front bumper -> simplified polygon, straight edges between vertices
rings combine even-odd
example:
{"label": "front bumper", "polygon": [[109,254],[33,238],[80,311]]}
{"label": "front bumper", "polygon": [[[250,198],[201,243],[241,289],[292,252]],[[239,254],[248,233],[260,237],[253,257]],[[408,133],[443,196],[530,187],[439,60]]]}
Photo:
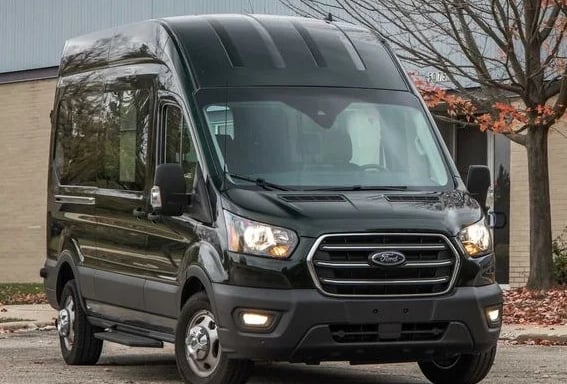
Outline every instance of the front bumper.
{"label": "front bumper", "polygon": [[[480,287],[457,287],[448,295],[425,298],[395,298],[379,299],[333,298],[324,296],[315,289],[280,290],[242,287],[219,284],[213,284],[214,297],[218,320],[220,338],[223,349],[232,358],[245,358],[259,360],[306,362],[333,361],[370,362],[396,362],[428,360],[434,357],[443,357],[461,353],[476,353],[487,350],[496,344],[500,333],[500,327],[490,328],[486,319],[485,308],[502,304],[502,293],[497,284]],[[387,332],[399,330],[403,324],[419,329],[422,325],[443,323],[445,328],[436,338],[425,340],[418,338],[408,340],[390,335],[379,341],[337,341],[337,328],[363,325],[361,329],[382,327]],[[280,314],[278,324],[268,333],[258,333],[242,330],[234,313],[238,308],[274,310]]]}

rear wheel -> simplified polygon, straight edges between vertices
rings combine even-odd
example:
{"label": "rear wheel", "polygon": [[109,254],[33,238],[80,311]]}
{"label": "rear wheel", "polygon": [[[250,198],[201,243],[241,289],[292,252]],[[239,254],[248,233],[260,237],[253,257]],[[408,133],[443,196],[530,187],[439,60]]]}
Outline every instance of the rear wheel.
{"label": "rear wheel", "polygon": [[60,300],[60,310],[58,316],[57,325],[60,341],[61,352],[66,363],[70,365],[91,365],[96,364],[102,351],[103,341],[95,338],[93,334],[101,330],[93,326],[88,322],[86,314],[82,309],[76,285],[74,280],[69,280],[63,288]]}
{"label": "rear wheel", "polygon": [[246,382],[252,370],[252,363],[247,360],[239,360],[229,359],[223,352],[220,344],[215,316],[212,311],[209,299],[203,291],[191,297],[184,306],[179,319],[176,331],[175,352],[178,369],[185,382],[195,384],[241,384]]}
{"label": "rear wheel", "polygon": [[475,384],[483,380],[489,372],[493,364],[496,353],[496,345],[488,351],[478,354],[467,354],[459,355],[449,358],[423,362],[419,362],[419,366],[424,375],[434,384]]}

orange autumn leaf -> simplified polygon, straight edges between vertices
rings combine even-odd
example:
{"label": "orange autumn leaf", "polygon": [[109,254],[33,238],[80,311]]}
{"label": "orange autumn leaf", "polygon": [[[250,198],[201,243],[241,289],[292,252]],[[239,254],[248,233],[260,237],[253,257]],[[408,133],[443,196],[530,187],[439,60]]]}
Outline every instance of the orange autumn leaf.
{"label": "orange autumn leaf", "polygon": [[530,122],[540,124],[544,121],[554,116],[554,108],[548,105],[539,105],[533,110],[526,108],[522,109],[510,103],[498,101],[491,105],[489,113],[479,114],[478,109],[472,101],[461,96],[427,82],[421,79],[415,74],[409,74],[417,88],[421,94],[428,108],[444,107],[446,115],[454,119],[459,119],[473,124],[477,124],[483,132],[489,130],[499,133],[505,133],[512,132]]}

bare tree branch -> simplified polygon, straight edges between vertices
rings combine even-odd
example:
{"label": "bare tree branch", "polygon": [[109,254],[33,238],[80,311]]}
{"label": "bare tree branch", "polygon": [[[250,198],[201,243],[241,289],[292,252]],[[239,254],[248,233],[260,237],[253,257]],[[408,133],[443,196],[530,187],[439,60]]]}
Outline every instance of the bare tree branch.
{"label": "bare tree branch", "polygon": [[[556,71],[567,58],[558,57],[563,52],[567,57],[567,48],[563,43],[567,30],[567,5],[563,0],[431,0],[301,0],[292,2],[294,11],[304,15],[324,17],[330,9],[338,20],[356,22],[374,30],[386,37],[396,49],[401,60],[415,68],[444,72],[454,89],[464,92],[471,86],[479,86],[494,99],[511,94],[519,98],[532,113],[532,119],[536,118],[536,107],[561,94],[561,87],[555,84],[562,81],[564,74]],[[554,107],[556,111],[561,112],[560,105],[567,104],[562,101]]]}
{"label": "bare tree branch", "polygon": [[517,144],[524,146],[526,146],[526,135],[514,133],[504,133],[504,137],[505,136],[510,140],[516,143]]}

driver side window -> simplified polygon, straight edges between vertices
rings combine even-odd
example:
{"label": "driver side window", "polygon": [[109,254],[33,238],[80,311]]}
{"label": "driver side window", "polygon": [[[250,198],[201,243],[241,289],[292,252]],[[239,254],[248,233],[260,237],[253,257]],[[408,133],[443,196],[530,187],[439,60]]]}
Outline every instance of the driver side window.
{"label": "driver side window", "polygon": [[184,172],[187,190],[189,193],[193,190],[197,160],[196,150],[189,131],[189,127],[180,107],[173,104],[165,104],[162,109],[163,143],[164,152],[163,161],[166,163],[178,163],[182,165]]}

